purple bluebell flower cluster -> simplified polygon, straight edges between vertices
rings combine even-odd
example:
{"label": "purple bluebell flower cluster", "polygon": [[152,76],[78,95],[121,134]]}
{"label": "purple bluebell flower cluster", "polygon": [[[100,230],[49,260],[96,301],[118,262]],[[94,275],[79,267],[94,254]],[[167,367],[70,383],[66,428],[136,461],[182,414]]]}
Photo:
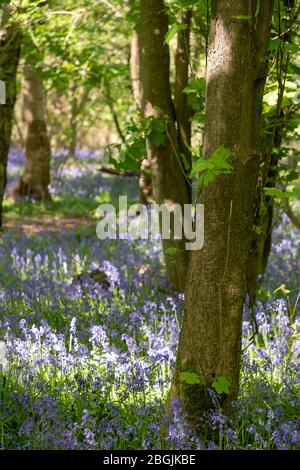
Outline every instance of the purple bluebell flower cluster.
{"label": "purple bluebell flower cluster", "polygon": [[[87,229],[79,232],[51,233],[44,232],[36,236],[6,232],[0,240],[0,443],[1,449],[161,449],[300,449],[300,433],[299,362],[298,358],[300,325],[293,302],[296,297],[295,282],[295,252],[299,237],[291,230],[287,241],[284,227],[275,233],[269,273],[261,291],[269,295],[261,295],[256,314],[257,332],[255,338],[251,316],[246,311],[243,326],[243,349],[240,398],[234,404],[236,415],[230,418],[224,414],[217,394],[211,389],[212,406],[200,428],[193,432],[189,429],[184,408],[178,399],[172,402],[173,419],[169,421],[167,434],[163,437],[160,431],[164,416],[164,405],[172,376],[182,316],[183,295],[171,294],[162,264],[162,253],[159,241],[98,240],[94,231]],[[85,170],[79,165],[76,171],[67,167],[58,176],[60,183],[54,191],[61,197],[70,192],[81,198],[97,195],[102,190],[116,196],[120,188],[114,193],[115,179],[103,177],[91,167]],[[87,275],[83,282],[76,281],[78,274],[101,268],[107,277],[110,287],[105,287]],[[10,170],[12,175],[20,161],[14,153],[10,157]],[[273,291],[284,282],[291,291],[288,296],[282,291],[273,295]],[[132,199],[137,196],[133,190]]]}

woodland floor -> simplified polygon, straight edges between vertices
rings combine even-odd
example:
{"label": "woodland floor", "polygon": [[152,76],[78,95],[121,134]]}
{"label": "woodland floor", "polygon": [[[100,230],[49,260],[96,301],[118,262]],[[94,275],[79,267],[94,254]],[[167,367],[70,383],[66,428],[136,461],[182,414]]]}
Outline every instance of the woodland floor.
{"label": "woodland floor", "polygon": [[4,215],[3,220],[3,224],[4,230],[11,230],[15,235],[20,232],[28,235],[39,234],[43,232],[54,232],[58,233],[82,228],[91,227],[94,223],[93,219],[82,217],[67,217],[49,214],[43,214],[37,219],[27,216],[21,216],[15,217],[8,215]]}
{"label": "woodland floor", "polygon": [[[254,335],[253,318],[246,307],[244,314],[243,329],[243,351],[240,396],[235,405],[237,412],[233,420],[223,414],[218,395],[211,389],[212,406],[201,429],[196,434],[189,431],[180,402],[173,402],[174,420],[164,441],[159,432],[176,356],[177,343],[183,314],[183,295],[172,293],[166,277],[160,240],[99,240],[96,235],[96,209],[102,202],[117,204],[119,195],[127,195],[129,204],[138,201],[138,179],[103,175],[96,169],[103,162],[89,154],[75,162],[68,162],[58,156],[52,160],[52,201],[36,204],[29,201],[4,202],[4,230],[0,238],[0,448],[9,449],[300,449],[300,396],[299,392],[300,324],[297,308],[300,236],[285,219],[274,228],[272,249],[267,272],[259,290],[256,317],[258,332]],[[13,151],[9,160],[8,191],[22,174],[25,160],[22,152]],[[109,283],[104,283],[88,275],[94,269],[103,270]]]}

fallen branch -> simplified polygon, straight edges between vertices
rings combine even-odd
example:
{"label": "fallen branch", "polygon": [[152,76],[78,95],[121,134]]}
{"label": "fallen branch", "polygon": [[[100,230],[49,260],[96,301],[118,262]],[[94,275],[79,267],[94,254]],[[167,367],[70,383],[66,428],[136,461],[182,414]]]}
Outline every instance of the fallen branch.
{"label": "fallen branch", "polygon": [[108,166],[103,165],[98,168],[98,171],[105,173],[111,174],[119,176],[134,177],[139,177],[139,175],[138,173],[133,171],[117,170],[115,168]]}

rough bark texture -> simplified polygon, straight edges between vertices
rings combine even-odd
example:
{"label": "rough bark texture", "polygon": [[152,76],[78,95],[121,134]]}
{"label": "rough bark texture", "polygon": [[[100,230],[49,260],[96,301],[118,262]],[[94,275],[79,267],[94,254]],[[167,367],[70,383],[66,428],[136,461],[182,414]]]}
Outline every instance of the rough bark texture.
{"label": "rough bark texture", "polygon": [[24,119],[27,125],[26,148],[26,164],[24,173],[17,185],[12,192],[12,197],[28,197],[38,201],[49,198],[48,186],[50,181],[50,144],[47,131],[45,116],[46,112],[45,107],[45,92],[42,80],[32,64],[27,64],[24,66],[23,99]]}
{"label": "rough bark texture", "polygon": [[[180,162],[180,151],[175,124],[175,115],[171,95],[169,75],[169,47],[163,43],[168,29],[168,17],[165,11],[165,6],[163,0],[141,0],[141,26],[140,30],[141,52],[140,56],[141,76],[142,108],[145,117],[151,117],[155,119],[166,119],[166,134],[164,144],[158,146],[147,140],[147,153],[151,166],[154,198],[157,203],[177,203],[182,206],[190,201],[190,196],[185,183],[184,172]],[[181,251],[175,256],[165,255],[168,274],[171,282],[175,288],[182,290],[185,283],[188,255],[184,250],[184,240],[177,240],[172,239],[163,241],[164,250],[171,248],[177,248]]]}
{"label": "rough bark texture", "polygon": [[185,94],[183,90],[187,87],[189,80],[190,41],[190,29],[192,12],[188,10],[182,13],[180,20],[181,24],[187,25],[187,29],[178,32],[177,41],[177,47],[175,59],[175,95],[174,102],[178,127],[180,152],[184,154],[191,167],[191,153],[189,149],[191,142],[191,125],[190,118],[192,114],[188,101],[187,94]]}
{"label": "rough bark texture", "polygon": [[13,111],[16,98],[16,76],[19,59],[20,51],[21,38],[19,29],[17,25],[13,24],[9,26],[0,28],[0,80],[4,81],[6,86],[6,104],[0,104],[0,227],[2,222],[2,203],[6,185],[7,173],[7,160],[10,144],[13,116]]}
{"label": "rough bark texture", "polygon": [[[215,181],[201,190],[197,201],[205,206],[205,244],[202,250],[192,252],[187,280],[185,314],[179,345],[174,377],[167,405],[170,413],[170,404],[173,397],[181,398],[188,414],[191,426],[195,426],[200,422],[204,411],[211,406],[208,389],[217,377],[225,377],[230,383],[230,393],[224,396],[224,407],[229,411],[232,400],[236,398],[238,392],[241,350],[241,335],[242,313],[247,290],[246,272],[253,231],[255,197],[260,165],[263,159],[260,142],[262,97],[266,76],[266,48],[268,44],[273,0],[260,1],[259,15],[255,15],[257,2],[253,0],[213,0],[210,42],[208,54],[206,104],[206,116],[203,151],[205,156],[211,155],[214,150],[223,145],[232,152],[233,173],[219,176]],[[183,371],[198,373],[201,384],[189,385],[180,380]],[[250,20],[240,20],[234,17],[242,15],[251,16]]]}

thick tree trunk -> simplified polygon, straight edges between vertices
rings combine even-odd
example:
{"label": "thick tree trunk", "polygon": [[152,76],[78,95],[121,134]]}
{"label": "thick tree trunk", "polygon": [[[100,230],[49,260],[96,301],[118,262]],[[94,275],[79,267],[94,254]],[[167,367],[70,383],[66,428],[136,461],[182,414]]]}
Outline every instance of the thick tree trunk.
{"label": "thick tree trunk", "polygon": [[28,197],[38,201],[49,198],[49,192],[48,187],[50,180],[50,144],[47,131],[45,116],[46,112],[45,107],[45,92],[42,80],[32,64],[25,64],[24,69],[23,94],[24,118],[27,125],[26,148],[26,164],[24,173],[17,185],[12,193],[12,197]]}
{"label": "thick tree trunk", "polygon": [[4,26],[0,28],[0,80],[5,82],[6,94],[5,104],[0,104],[0,228],[2,223],[2,203],[6,185],[7,173],[7,159],[10,145],[13,117],[13,111],[16,98],[16,75],[20,52],[21,38],[19,29],[17,25],[13,24],[7,27]]}
{"label": "thick tree trunk", "polygon": [[[163,43],[168,29],[168,18],[165,12],[165,6],[163,0],[141,0],[141,25],[140,30],[141,52],[140,58],[141,72],[142,108],[145,117],[165,120],[165,142],[159,146],[147,139],[147,153],[151,166],[154,198],[157,203],[178,203],[181,207],[190,202],[190,195],[185,183],[184,170],[180,162],[180,151],[175,124],[175,115],[171,95],[169,75],[169,47]],[[167,269],[170,280],[174,287],[181,290],[184,288],[188,257],[184,249],[184,240],[174,240],[171,236],[171,240],[163,240]],[[173,256],[166,253],[167,248],[178,248],[177,254]]]}
{"label": "thick tree trunk", "polygon": [[[213,0],[210,42],[209,46],[207,72],[206,116],[203,151],[205,157],[209,156],[221,145],[231,150],[234,170],[230,175],[222,175],[200,191],[198,202],[205,205],[205,244],[202,250],[192,252],[186,290],[185,316],[179,343],[175,372],[167,406],[169,410],[172,397],[180,397],[187,411],[191,425],[196,426],[201,420],[204,410],[212,406],[208,390],[216,379],[223,377],[229,382],[229,394],[223,394],[223,404],[226,410],[230,410],[230,403],[237,397],[240,371],[242,314],[247,290],[246,274],[251,242],[253,234],[254,207],[259,168],[263,159],[260,142],[262,97],[266,76],[266,49],[269,37],[273,0],[259,1],[259,11],[255,0]],[[192,372],[199,375],[200,384],[189,385],[181,380],[181,372]],[[238,20],[238,16],[251,17]]]}
{"label": "thick tree trunk", "polygon": [[189,82],[190,52],[190,31],[191,19],[192,13],[190,9],[182,13],[180,20],[181,24],[187,25],[187,29],[178,32],[177,41],[177,47],[175,59],[175,96],[174,101],[177,121],[178,125],[179,141],[180,152],[185,155],[187,161],[191,168],[191,154],[190,150],[191,140],[191,124],[190,119],[192,114],[191,109],[188,103],[188,98],[184,90],[187,86]]}

